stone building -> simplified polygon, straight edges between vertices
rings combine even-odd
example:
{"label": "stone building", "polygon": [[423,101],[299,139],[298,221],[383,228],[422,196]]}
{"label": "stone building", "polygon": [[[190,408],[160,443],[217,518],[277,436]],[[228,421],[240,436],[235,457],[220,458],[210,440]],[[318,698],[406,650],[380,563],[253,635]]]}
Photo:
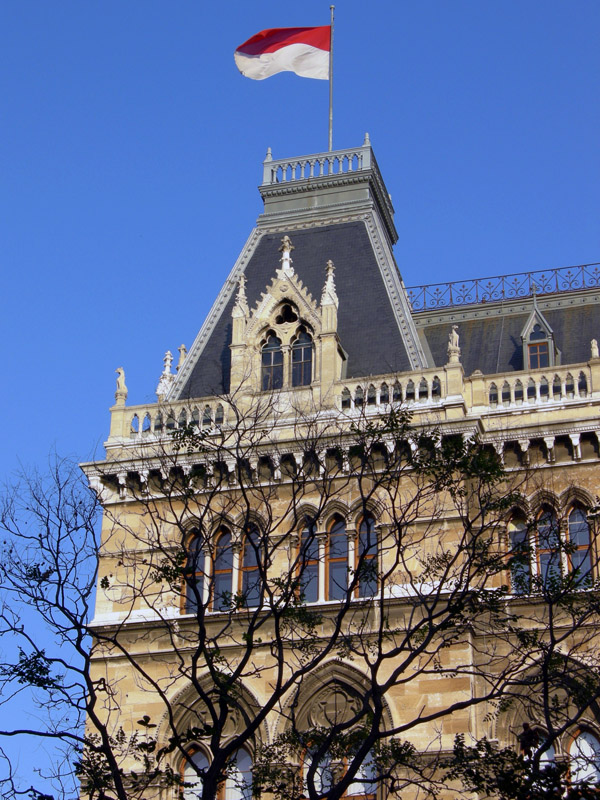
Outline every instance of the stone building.
{"label": "stone building", "polygon": [[[575,599],[570,618],[556,613],[551,647],[547,644],[548,616],[561,580],[581,599],[596,579],[593,531],[598,489],[600,374],[600,271],[596,265],[406,289],[391,251],[397,239],[392,204],[367,137],[359,148],[284,160],[266,157],[261,192],[264,210],[189,351],[181,346],[175,372],[168,352],[154,405],[128,406],[123,373],[119,377],[104,461],[83,466],[105,509],[94,632],[93,675],[111,690],[100,702],[109,725],[131,733],[147,714],[160,745],[173,744],[164,761],[186,777],[185,797],[192,797],[218,759],[231,766],[217,793],[229,800],[245,795],[255,767],[290,729],[296,737],[274,760],[288,762],[287,781],[305,781],[297,796],[394,794],[403,780],[418,782],[395,750],[396,768],[379,784],[381,745],[391,733],[438,776],[440,754],[451,752],[456,735],[530,752],[522,731],[531,730],[542,761],[571,759],[570,780],[600,777],[600,726],[592,696],[574,706],[564,682],[550,688],[535,672],[544,658],[559,660],[566,675],[597,674],[592,604]],[[479,477],[457,478],[462,494],[414,461],[424,448],[434,458],[457,440],[499,457],[507,472],[497,493],[511,501],[484,509]],[[450,603],[478,594],[481,609],[465,624]],[[507,633],[511,613],[529,630],[543,631],[535,641]],[[551,694],[566,698],[551,725],[540,701]],[[487,567],[467,560],[474,540],[487,550]],[[484,598],[500,592],[505,616],[501,624]],[[351,733],[367,722],[376,733],[351,740]],[[158,786],[156,794],[176,798],[180,789]],[[349,749],[340,756],[330,732]],[[389,417],[394,408],[409,412],[409,417]]]}

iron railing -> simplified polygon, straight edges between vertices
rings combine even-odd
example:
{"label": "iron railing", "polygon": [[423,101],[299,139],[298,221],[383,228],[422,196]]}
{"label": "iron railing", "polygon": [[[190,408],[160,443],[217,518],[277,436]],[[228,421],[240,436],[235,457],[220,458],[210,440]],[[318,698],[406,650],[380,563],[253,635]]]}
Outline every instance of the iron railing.
{"label": "iron railing", "polygon": [[600,262],[595,263],[520,273],[516,273],[495,277],[407,287],[408,296],[414,311],[418,311],[477,303],[494,302],[530,296],[534,294],[540,295],[600,287]]}

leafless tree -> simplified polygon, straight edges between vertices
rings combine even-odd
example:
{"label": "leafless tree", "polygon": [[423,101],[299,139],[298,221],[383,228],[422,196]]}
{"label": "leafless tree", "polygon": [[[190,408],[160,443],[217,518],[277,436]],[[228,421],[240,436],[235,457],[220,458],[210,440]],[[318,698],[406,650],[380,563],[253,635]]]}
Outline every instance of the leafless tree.
{"label": "leafless tree", "polygon": [[[103,800],[182,796],[207,800],[264,793],[289,800],[334,800],[346,796],[432,797],[468,789],[503,798],[534,798],[569,786],[568,763],[544,755],[582,720],[595,716],[600,687],[597,646],[598,598],[592,549],[559,534],[544,516],[531,519],[525,535],[508,542],[507,516],[532,489],[532,477],[522,470],[506,472],[494,450],[450,430],[417,424],[406,410],[392,407],[376,416],[364,409],[344,415],[296,409],[276,425],[271,403],[238,404],[228,397],[223,423],[204,428],[199,420],[164,409],[164,429],[139,435],[85,470],[96,492],[89,491],[71,466],[58,462],[48,479],[33,474],[6,496],[1,517],[6,534],[2,562],[2,639],[8,642],[0,672],[3,703],[32,694],[47,716],[39,726],[0,730],[0,736],[43,736],[72,750],[55,775],[65,782],[70,771],[76,783],[60,797],[81,796]],[[513,733],[514,745],[470,733],[473,714],[492,732],[496,725]],[[533,536],[549,545],[545,569],[535,574],[528,567]],[[105,515],[98,533],[99,502]],[[593,513],[584,518],[589,537]],[[9,780],[6,792],[18,793]]]}

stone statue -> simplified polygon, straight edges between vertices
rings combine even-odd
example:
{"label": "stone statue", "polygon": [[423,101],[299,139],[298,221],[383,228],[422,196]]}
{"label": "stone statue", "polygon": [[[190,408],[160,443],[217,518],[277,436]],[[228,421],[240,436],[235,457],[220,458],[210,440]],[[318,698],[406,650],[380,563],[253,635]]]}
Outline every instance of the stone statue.
{"label": "stone statue", "polygon": [[117,382],[115,395],[116,405],[124,405],[127,398],[128,392],[125,382],[125,375],[123,367],[118,367],[115,371],[117,374]]}
{"label": "stone statue", "polygon": [[288,235],[286,235],[282,238],[279,250],[282,254],[280,261],[281,263],[281,267],[278,271],[278,277],[282,278],[285,277],[290,277],[294,275],[294,272],[292,264],[291,251],[295,249]]}
{"label": "stone statue", "polygon": [[449,334],[449,340],[447,350],[449,363],[459,363],[461,351],[459,345],[458,325],[453,325],[450,333]]}
{"label": "stone statue", "polygon": [[598,342],[595,338],[591,340],[591,358],[599,358],[600,356]]}

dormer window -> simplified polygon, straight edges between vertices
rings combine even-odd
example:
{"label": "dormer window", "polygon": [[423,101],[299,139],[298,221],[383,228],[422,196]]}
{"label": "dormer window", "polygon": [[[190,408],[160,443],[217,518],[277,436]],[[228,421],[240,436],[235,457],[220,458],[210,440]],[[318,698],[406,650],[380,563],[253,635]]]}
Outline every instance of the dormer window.
{"label": "dormer window", "polygon": [[560,364],[560,352],[556,346],[552,329],[540,310],[534,297],[533,308],[525,325],[521,332],[523,359],[523,370],[529,370],[543,369]]}
{"label": "dormer window", "polygon": [[275,390],[283,388],[283,353],[281,345],[281,340],[270,330],[267,340],[262,349],[262,361],[261,384],[263,391]]}
{"label": "dormer window", "polygon": [[533,329],[529,337],[528,350],[528,365],[530,369],[534,369],[546,367],[550,365],[550,355],[548,337],[540,324],[536,324]]}
{"label": "dormer window", "polygon": [[309,386],[312,380],[312,355],[313,351],[312,338],[303,326],[292,345],[292,387]]}

